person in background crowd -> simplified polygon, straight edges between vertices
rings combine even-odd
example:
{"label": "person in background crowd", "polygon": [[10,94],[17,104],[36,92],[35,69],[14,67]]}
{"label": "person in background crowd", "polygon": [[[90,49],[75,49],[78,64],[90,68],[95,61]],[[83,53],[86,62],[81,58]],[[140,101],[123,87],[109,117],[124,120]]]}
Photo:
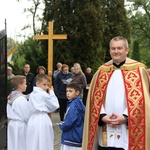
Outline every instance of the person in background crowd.
{"label": "person in background crowd", "polygon": [[59,107],[60,120],[63,121],[65,112],[66,112],[66,104],[68,100],[66,96],[66,87],[69,82],[71,82],[72,79],[71,78],[72,74],[69,72],[69,68],[67,64],[63,64],[62,67],[61,71],[58,74],[55,80],[55,93],[59,101],[60,109]]}
{"label": "person in background crowd", "polygon": [[74,72],[72,76],[72,81],[70,82],[74,82],[78,83],[82,90],[81,93],[80,97],[81,95],[81,99],[83,99],[83,89],[86,88],[87,85],[86,78],[83,72],[82,71],[81,67],[79,63],[74,63]]}
{"label": "person in background crowd", "polygon": [[25,94],[27,99],[29,99],[29,94],[33,91],[34,81],[34,74],[30,72],[30,65],[29,64],[25,64],[23,69],[23,73],[22,71],[21,75],[26,76],[26,81],[27,87],[25,92],[22,93]]}
{"label": "person in background crowd", "polygon": [[37,70],[37,74],[46,74],[46,68],[43,66],[39,66]]}
{"label": "person in background crowd", "polygon": [[83,101],[84,105],[86,105],[86,101],[88,92],[92,78],[93,78],[92,69],[88,67],[87,69],[86,67],[85,78],[86,76],[87,86],[88,87],[84,88]]}
{"label": "person in background crowd", "polygon": [[[60,73],[60,72],[62,68],[62,63],[58,62],[56,66],[57,68],[57,70],[54,70],[53,75],[53,82],[54,90],[54,92],[56,87],[55,86],[55,80],[58,73]],[[58,111],[58,110],[57,109],[57,111]]]}
{"label": "person in background crowd", "polygon": [[146,68],[144,64],[129,58],[127,56],[129,52],[128,42],[126,38],[118,36],[111,39],[110,44],[110,54],[112,59],[101,66],[99,68],[93,77],[90,87],[87,100],[85,118],[84,125],[83,142],[82,149],[85,150],[135,150],[143,149],[141,150],[150,150],[150,111],[150,82],[148,74]]}
{"label": "person in background crowd", "polygon": [[73,68],[72,66],[70,70],[73,75],[74,72],[74,66]]}
{"label": "person in background crowd", "polygon": [[[37,69],[37,75],[40,74],[46,74],[46,68],[43,66],[39,66]],[[36,86],[36,78],[34,78],[33,86]]]}
{"label": "person in background crowd", "polygon": [[58,62],[56,66],[57,66],[57,70],[54,70],[53,74],[53,78],[56,79],[57,74],[61,71],[62,63]]}
{"label": "person in background crowd", "polygon": [[14,76],[16,76],[12,73],[13,71],[11,67],[7,67],[7,79],[10,79]]}

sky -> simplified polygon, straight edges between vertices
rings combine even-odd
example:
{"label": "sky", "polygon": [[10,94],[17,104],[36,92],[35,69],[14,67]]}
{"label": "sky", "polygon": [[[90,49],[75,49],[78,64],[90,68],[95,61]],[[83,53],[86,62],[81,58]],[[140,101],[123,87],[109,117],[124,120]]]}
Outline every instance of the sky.
{"label": "sky", "polygon": [[[5,24],[4,23],[6,18],[7,28],[7,37],[10,37],[16,41],[23,41],[25,39],[24,36],[24,35],[27,36],[30,34],[32,34],[32,29],[23,31],[21,29],[26,25],[29,23],[31,24],[32,23],[32,19],[31,17],[27,17],[27,14],[23,13],[25,7],[26,8],[30,8],[32,3],[26,0],[20,0],[20,2],[17,2],[17,0],[0,0],[1,1],[0,10],[0,30],[4,29],[5,28]],[[22,35],[22,37],[16,36],[20,34]]]}

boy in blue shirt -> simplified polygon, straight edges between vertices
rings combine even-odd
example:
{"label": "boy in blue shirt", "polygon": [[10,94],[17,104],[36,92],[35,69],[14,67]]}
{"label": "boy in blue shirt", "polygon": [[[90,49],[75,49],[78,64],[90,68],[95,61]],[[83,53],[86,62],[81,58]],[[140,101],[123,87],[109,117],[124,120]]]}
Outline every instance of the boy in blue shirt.
{"label": "boy in blue shirt", "polygon": [[72,82],[68,84],[66,88],[66,95],[69,101],[68,100],[67,106],[66,113],[64,117],[64,121],[59,124],[59,126],[62,131],[61,143],[61,147],[60,150],[81,150],[82,148],[82,138],[84,122],[85,108],[84,104],[83,104],[82,100],[79,96],[81,92],[81,89],[77,83],[73,82]]}

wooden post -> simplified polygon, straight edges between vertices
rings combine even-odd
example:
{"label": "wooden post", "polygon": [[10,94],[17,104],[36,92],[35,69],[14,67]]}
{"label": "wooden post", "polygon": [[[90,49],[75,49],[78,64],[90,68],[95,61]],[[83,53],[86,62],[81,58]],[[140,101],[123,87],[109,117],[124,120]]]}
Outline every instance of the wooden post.
{"label": "wooden post", "polygon": [[53,22],[49,22],[48,25],[48,35],[35,35],[35,39],[43,40],[47,39],[48,41],[48,70],[47,68],[48,72],[48,76],[50,77],[50,86],[52,85],[52,81],[53,67],[53,40],[60,39],[67,39],[67,34],[53,34]]}

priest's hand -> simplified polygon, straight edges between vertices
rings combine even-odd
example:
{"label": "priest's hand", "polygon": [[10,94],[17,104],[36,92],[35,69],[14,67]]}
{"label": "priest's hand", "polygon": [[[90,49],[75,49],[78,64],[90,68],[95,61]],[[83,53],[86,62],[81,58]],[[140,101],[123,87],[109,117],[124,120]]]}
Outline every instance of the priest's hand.
{"label": "priest's hand", "polygon": [[113,118],[113,114],[111,115],[107,115],[102,118],[102,121],[110,126],[114,126],[112,123]]}
{"label": "priest's hand", "polygon": [[126,123],[126,121],[125,117],[121,114],[117,114],[113,113],[112,115],[112,119],[111,124],[112,126],[116,126]]}

